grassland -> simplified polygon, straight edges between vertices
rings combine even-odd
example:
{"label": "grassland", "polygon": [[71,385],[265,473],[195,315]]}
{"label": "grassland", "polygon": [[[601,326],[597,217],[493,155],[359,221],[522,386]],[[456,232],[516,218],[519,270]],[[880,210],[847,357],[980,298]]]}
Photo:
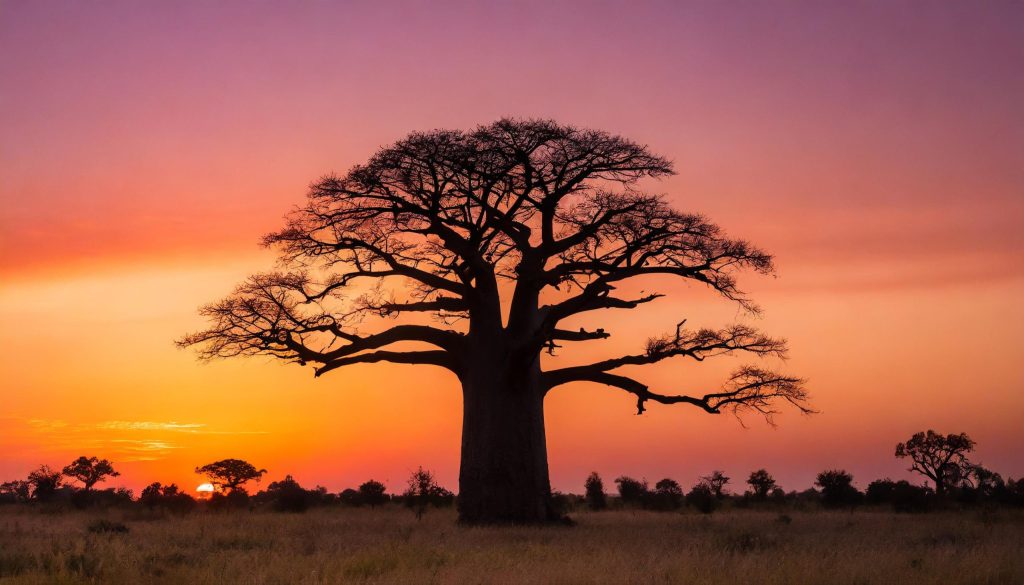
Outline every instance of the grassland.
{"label": "grassland", "polygon": [[[0,583],[165,583],[172,584],[467,583],[805,583],[1024,584],[1024,511],[1014,510],[899,515],[882,511],[832,512],[774,512],[732,509],[706,517],[693,512],[665,513],[638,511],[577,512],[575,527],[535,528],[468,528],[456,526],[451,510],[430,510],[420,522],[406,509],[316,509],[297,515],[264,512],[198,513],[182,518],[153,516],[141,510],[46,513],[32,508],[0,507]],[[128,532],[90,532],[99,520],[126,525]]]}

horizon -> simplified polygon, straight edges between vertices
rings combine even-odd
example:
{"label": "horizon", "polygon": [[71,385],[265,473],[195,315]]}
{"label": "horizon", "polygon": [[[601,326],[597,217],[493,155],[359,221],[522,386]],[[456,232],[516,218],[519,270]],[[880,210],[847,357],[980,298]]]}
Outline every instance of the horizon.
{"label": "horizon", "polygon": [[[256,245],[304,196],[309,183],[330,172],[343,172],[412,131],[474,128],[506,116],[549,119],[624,136],[675,162],[676,176],[640,183],[684,212],[697,212],[776,256],[777,278],[741,273],[740,285],[765,311],[756,320],[699,287],[650,280],[669,296],[629,314],[609,315],[600,323],[613,337],[555,359],[599,358],[635,349],[684,317],[697,326],[750,322],[790,341],[790,358],[780,367],[807,379],[815,415],[782,412],[776,425],[656,404],[637,417],[634,397],[601,386],[578,385],[553,391],[545,404],[552,489],[579,494],[587,474],[676,480],[685,486],[718,468],[741,486],[749,472],[765,467],[786,491],[803,491],[823,469],[845,468],[862,489],[875,478],[918,480],[892,452],[916,431],[966,432],[979,443],[972,459],[1007,477],[1024,477],[1024,347],[1016,331],[1024,320],[1024,116],[1024,46],[1018,36],[1024,5],[1007,2],[975,7],[798,3],[774,6],[638,4],[626,6],[558,4],[409,6],[326,5],[244,10],[243,3],[158,5],[115,2],[102,7],[11,2],[0,11],[0,306],[3,385],[0,419],[0,481],[23,477],[40,463],[59,468],[81,455],[111,459],[123,475],[99,487],[176,483],[191,494],[203,480],[192,469],[220,458],[241,458],[269,471],[264,484],[291,475],[305,487],[324,485],[334,493],[373,478],[396,490],[419,465],[434,472],[442,485],[457,492],[462,402],[456,377],[436,367],[369,364],[314,379],[310,371],[258,358],[201,363],[173,341],[205,325],[196,308],[226,296],[247,274],[273,269],[274,255]],[[664,387],[697,391],[721,380],[725,364],[657,366],[646,377]],[[461,35],[433,35],[448,25]]]}

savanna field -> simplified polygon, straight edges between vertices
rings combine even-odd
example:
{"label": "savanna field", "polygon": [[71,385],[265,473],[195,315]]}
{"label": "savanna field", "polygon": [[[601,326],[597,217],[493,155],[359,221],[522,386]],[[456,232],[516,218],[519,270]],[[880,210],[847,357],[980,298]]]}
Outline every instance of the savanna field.
{"label": "savanna field", "polygon": [[470,528],[457,526],[454,509],[429,510],[420,521],[406,508],[391,505],[376,509],[318,508],[301,515],[260,511],[198,512],[181,518],[138,509],[95,511],[56,511],[8,506],[0,508],[0,584],[84,583],[249,584],[301,583],[717,583],[824,583],[847,584],[890,583],[970,583],[985,584],[1024,583],[1024,511],[1009,509],[903,514],[864,508],[854,511],[729,509],[707,516],[690,510],[672,513],[622,510],[574,512],[575,527]]}

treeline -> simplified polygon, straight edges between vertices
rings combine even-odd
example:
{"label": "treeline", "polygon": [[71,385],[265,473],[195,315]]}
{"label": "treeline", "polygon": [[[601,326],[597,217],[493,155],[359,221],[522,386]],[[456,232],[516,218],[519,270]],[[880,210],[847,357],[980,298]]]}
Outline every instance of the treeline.
{"label": "treeline", "polygon": [[174,484],[153,483],[144,488],[137,498],[132,490],[124,488],[97,489],[94,485],[120,475],[109,460],[82,456],[61,470],[42,465],[28,474],[26,479],[0,483],[0,504],[67,505],[76,508],[105,508],[130,505],[175,515],[185,515],[200,507],[211,510],[268,509],[284,512],[303,512],[314,506],[375,507],[395,502],[412,509],[420,517],[429,507],[451,507],[455,501],[454,493],[439,485],[430,471],[419,468],[408,478],[404,491],[390,495],[385,484],[372,479],[334,494],[321,485],[307,490],[290,475],[251,495],[245,485],[262,477],[267,472],[239,459],[225,459],[196,468],[215,488],[208,498],[197,498]]}
{"label": "treeline", "polygon": [[[940,435],[929,429],[896,446],[895,456],[911,460],[911,470],[925,477],[933,485],[917,485],[905,480],[880,479],[870,482],[864,492],[855,487],[853,475],[842,469],[825,470],[818,474],[813,488],[802,491],[785,491],[765,468],[750,472],[741,493],[730,493],[731,479],[718,470],[704,476],[687,489],[669,477],[650,485],[647,480],[623,476],[615,479],[612,494],[596,471],[585,480],[582,495],[553,493],[552,505],[563,513],[586,507],[596,511],[612,508],[634,508],[667,511],[690,507],[707,514],[724,507],[853,508],[860,505],[889,506],[899,512],[925,512],[940,508],[982,505],[1024,506],[1024,478],[1007,479],[967,458],[976,444],[965,434]],[[407,506],[421,516],[428,508],[452,506],[457,496],[437,483],[431,472],[419,467],[407,480],[404,491],[391,495],[383,483],[372,479],[334,494],[321,485],[305,489],[290,474],[251,495],[245,485],[262,479],[267,472],[241,459],[224,459],[194,469],[215,488],[210,497],[198,500],[174,484],[151,483],[137,497],[126,488],[97,489],[95,485],[120,475],[109,460],[82,456],[58,471],[43,464],[24,479],[0,483],[0,504],[33,503],[43,504],[66,503],[77,508],[134,505],[171,514],[186,514],[201,506],[214,510],[241,509],[267,509],[284,512],[301,512],[316,506],[378,507],[392,502]]]}

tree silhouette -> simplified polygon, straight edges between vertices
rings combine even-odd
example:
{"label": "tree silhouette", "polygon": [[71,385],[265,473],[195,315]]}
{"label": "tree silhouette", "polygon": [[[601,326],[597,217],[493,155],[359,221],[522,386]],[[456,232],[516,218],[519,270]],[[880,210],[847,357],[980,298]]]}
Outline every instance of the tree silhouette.
{"label": "tree silhouette", "polygon": [[815,482],[822,490],[822,502],[827,507],[836,507],[851,506],[859,502],[861,493],[852,485],[853,475],[843,470],[827,470],[818,474]]}
{"label": "tree silhouette", "polygon": [[447,502],[451,496],[450,492],[437,484],[432,473],[420,467],[410,476],[407,482],[407,490],[402,494],[406,505],[413,508],[416,512],[417,520],[421,519],[429,504],[440,505]]}
{"label": "tree silhouette", "polygon": [[[743,240],[731,239],[703,216],[675,211],[663,197],[642,192],[637,181],[673,174],[672,164],[643,146],[614,135],[541,121],[502,120],[469,132],[442,130],[411,134],[342,176],[327,176],[312,184],[306,205],[292,213],[284,229],[263,239],[281,252],[282,271],[252,276],[225,299],[202,309],[211,327],[180,339],[180,346],[196,346],[203,358],[263,354],[302,365],[314,364],[316,377],[346,366],[370,363],[428,364],[450,370],[461,382],[464,405],[459,497],[460,518],[465,522],[541,522],[558,520],[551,506],[543,409],[544,396],[559,386],[581,382],[604,384],[634,395],[638,414],[650,403],[692,405],[709,414],[755,412],[771,419],[777,402],[787,402],[809,413],[801,380],[752,365],[739,367],[720,388],[691,395],[661,392],[618,370],[682,357],[697,361],[736,351],[756,356],[784,356],[786,343],[740,323],[719,329],[688,329],[683,320],[670,332],[651,338],[640,352],[583,365],[542,369],[541,353],[552,359],[563,344],[605,339],[611,335],[601,327],[580,327],[579,321],[603,310],[634,309],[665,296],[656,292],[625,293],[635,280],[654,275],[699,283],[753,313],[758,309],[739,289],[734,275],[743,268],[766,274],[773,272],[772,257]],[[388,317],[404,317],[399,324],[383,325]]]}
{"label": "tree silhouette", "polygon": [[205,475],[213,486],[222,491],[234,492],[246,483],[253,480],[258,481],[266,472],[265,468],[258,470],[251,464],[243,460],[235,459],[225,459],[196,468],[194,473]]}
{"label": "tree silhouette", "polygon": [[599,474],[595,471],[590,474],[585,481],[585,497],[588,507],[592,510],[604,510],[607,506],[607,499],[605,494],[603,481]]}
{"label": "tree silhouette", "polygon": [[386,486],[382,483],[371,479],[359,486],[358,491],[360,500],[365,504],[374,508],[379,505],[385,504],[389,499],[386,493]]}
{"label": "tree silhouette", "polygon": [[936,495],[943,496],[949,488],[966,475],[970,465],[965,455],[974,449],[975,443],[966,433],[942,435],[930,429],[928,431],[915,433],[906,443],[901,442],[896,446],[895,455],[898,459],[909,457],[912,461],[911,471],[920,473],[934,482]]}
{"label": "tree silhouette", "polygon": [[62,475],[78,481],[82,483],[85,491],[90,491],[95,484],[103,481],[109,477],[116,477],[120,475],[113,467],[112,463],[105,459],[99,459],[96,457],[88,457],[82,456],[63,468]]}
{"label": "tree silhouette", "polygon": [[646,480],[639,480],[626,476],[621,476],[613,481],[617,484],[621,502],[627,505],[634,505],[641,506],[645,501],[649,493],[649,488]]}
{"label": "tree silhouette", "polygon": [[764,469],[760,469],[751,473],[747,481],[751,488],[753,494],[755,498],[762,501],[767,499],[768,495],[776,485],[774,478]]}
{"label": "tree silhouette", "polygon": [[47,501],[53,498],[61,484],[62,473],[53,469],[46,465],[42,465],[28,474],[27,480],[31,487],[32,491],[32,498],[41,501]]}
{"label": "tree silhouette", "polygon": [[654,497],[654,506],[660,509],[669,510],[679,508],[683,501],[683,492],[679,483],[672,479],[668,478],[664,478],[655,484]]}
{"label": "tree silhouette", "polygon": [[705,484],[709,488],[716,498],[720,499],[724,497],[724,487],[730,482],[730,478],[724,475],[721,471],[714,470],[711,475],[701,477],[701,482]]}

